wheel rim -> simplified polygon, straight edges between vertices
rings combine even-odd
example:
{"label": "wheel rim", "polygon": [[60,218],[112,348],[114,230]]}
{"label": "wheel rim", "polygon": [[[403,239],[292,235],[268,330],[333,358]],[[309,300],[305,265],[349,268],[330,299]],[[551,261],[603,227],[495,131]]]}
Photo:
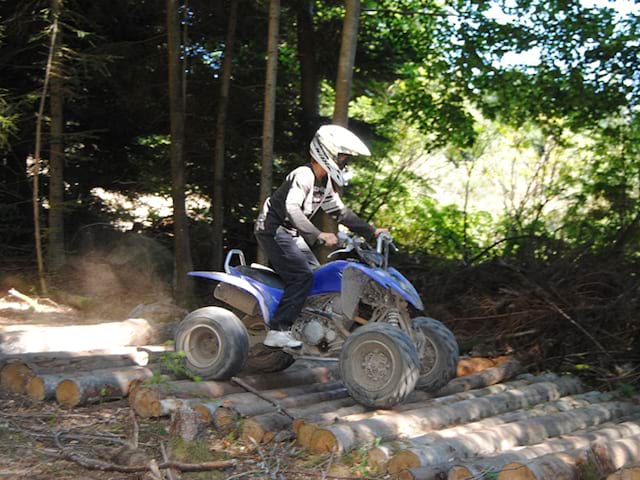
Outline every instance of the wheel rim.
{"label": "wheel rim", "polygon": [[375,340],[366,340],[359,344],[353,351],[353,359],[352,364],[354,380],[368,391],[379,391],[385,388],[391,381],[394,375],[396,368],[396,361],[395,356],[390,348],[382,342]]}
{"label": "wheel rim", "polygon": [[217,331],[209,325],[200,325],[193,328],[189,331],[185,341],[185,351],[187,358],[191,364],[197,368],[206,368],[212,365],[217,361],[221,354],[221,349],[222,341]]}
{"label": "wheel rim", "polygon": [[419,345],[419,349],[418,349],[420,360],[420,371],[421,375],[425,375],[431,372],[435,367],[437,360],[438,356],[438,352],[436,346],[432,340],[426,335],[422,333],[423,338]]}

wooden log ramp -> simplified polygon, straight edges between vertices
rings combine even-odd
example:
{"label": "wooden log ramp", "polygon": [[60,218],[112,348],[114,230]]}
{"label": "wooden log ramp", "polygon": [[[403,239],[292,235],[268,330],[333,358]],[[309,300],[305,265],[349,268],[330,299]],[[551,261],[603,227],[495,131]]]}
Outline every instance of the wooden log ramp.
{"label": "wooden log ramp", "polygon": [[[164,399],[200,399],[204,406],[203,411],[208,410],[206,405],[212,406],[207,400],[216,399],[231,394],[246,393],[246,389],[238,384],[227,381],[204,381],[200,382],[186,381],[173,381],[155,385],[136,384],[129,396],[129,404],[140,417],[157,417],[163,414],[159,402]],[[292,388],[298,388],[314,384],[323,386],[336,378],[338,372],[336,366],[326,367],[298,367],[294,366],[282,372],[270,374],[252,375],[242,377],[242,381],[247,385],[258,390],[268,390]],[[259,400],[255,395],[251,394],[252,401]]]}
{"label": "wooden log ramp", "polygon": [[441,405],[430,405],[392,414],[380,415],[353,421],[341,421],[333,425],[318,429],[313,433],[309,447],[314,453],[334,452],[342,454],[361,446],[370,445],[377,441],[385,442],[400,437],[415,437],[439,429],[456,424],[471,422],[510,411],[558,399],[564,396],[583,392],[583,387],[577,378],[559,378],[555,381],[540,382],[507,391]]}

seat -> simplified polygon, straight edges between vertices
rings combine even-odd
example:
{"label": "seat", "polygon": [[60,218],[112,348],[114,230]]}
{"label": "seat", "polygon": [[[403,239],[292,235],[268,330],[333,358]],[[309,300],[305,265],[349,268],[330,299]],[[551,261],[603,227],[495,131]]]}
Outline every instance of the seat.
{"label": "seat", "polygon": [[256,268],[244,265],[236,266],[236,270],[243,275],[250,277],[273,288],[284,289],[284,284],[281,278],[274,272],[269,269],[263,268]]}

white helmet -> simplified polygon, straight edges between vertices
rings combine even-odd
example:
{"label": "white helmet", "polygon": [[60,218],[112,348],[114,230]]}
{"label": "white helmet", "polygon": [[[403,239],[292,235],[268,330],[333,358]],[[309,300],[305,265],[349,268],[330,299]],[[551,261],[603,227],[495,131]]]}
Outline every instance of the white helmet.
{"label": "white helmet", "polygon": [[319,128],[310,144],[310,153],[312,157],[327,173],[336,185],[340,187],[346,184],[348,175],[345,170],[346,164],[346,158],[341,158],[346,155],[359,155],[370,156],[370,151],[362,141],[354,134],[345,128],[338,125],[326,125]]}

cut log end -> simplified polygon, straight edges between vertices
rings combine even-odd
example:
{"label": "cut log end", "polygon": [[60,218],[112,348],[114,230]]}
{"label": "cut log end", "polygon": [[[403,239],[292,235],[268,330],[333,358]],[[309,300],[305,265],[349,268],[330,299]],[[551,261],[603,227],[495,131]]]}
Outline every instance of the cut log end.
{"label": "cut log end", "polygon": [[238,414],[231,409],[223,407],[221,407],[216,410],[214,417],[214,421],[215,425],[219,430],[223,431],[227,431],[233,427],[239,418]]}
{"label": "cut log end", "polygon": [[25,392],[31,400],[39,402],[45,400],[46,393],[45,384],[44,380],[38,376],[34,376],[28,380],[25,388]]}
{"label": "cut log end", "polygon": [[387,465],[387,471],[393,475],[398,475],[401,471],[412,468],[417,468],[422,466],[419,457],[414,453],[409,450],[404,450],[392,456]]}
{"label": "cut log end", "polygon": [[391,453],[389,447],[376,447],[369,450],[368,455],[368,465],[370,469],[377,473],[382,473],[386,472],[387,464],[391,457]]}
{"label": "cut log end", "polygon": [[20,394],[25,392],[26,384],[33,374],[32,370],[25,364],[21,362],[11,362],[4,366],[0,372],[0,385],[11,392]]}
{"label": "cut log end", "polygon": [[206,424],[210,424],[213,420],[213,417],[211,411],[205,406],[201,404],[196,404],[191,407],[193,410],[199,413],[205,422]]}
{"label": "cut log end", "polygon": [[302,419],[296,419],[292,421],[291,429],[297,437],[300,430],[300,429],[304,424],[305,426],[305,421]]}
{"label": "cut log end", "polygon": [[[464,466],[458,465],[450,468],[449,470],[447,480],[466,480],[476,477],[470,469]],[[411,478],[410,476],[405,478]]]}
{"label": "cut log end", "polygon": [[633,466],[625,468],[614,473],[609,475],[606,480],[640,480],[640,465],[636,466]]}
{"label": "cut log end", "polygon": [[308,447],[312,452],[318,454],[324,453],[339,452],[339,443],[337,438],[330,430],[318,428],[312,433]]}
{"label": "cut log end", "polygon": [[257,422],[250,419],[248,419],[243,422],[242,433],[241,437],[246,445],[251,445],[255,442],[256,443],[264,443],[265,437],[265,432],[261,425]]}
{"label": "cut log end", "polygon": [[318,428],[315,424],[301,424],[298,429],[297,434],[296,432],[297,437],[297,441],[301,446],[305,448],[309,448],[310,446],[313,435]]}
{"label": "cut log end", "polygon": [[517,462],[513,462],[506,465],[504,467],[499,473],[497,477],[498,480],[538,480],[536,476],[525,464]]}
{"label": "cut log end", "polygon": [[59,383],[56,388],[56,401],[61,405],[68,408],[72,408],[79,404],[81,399],[81,390],[74,380],[66,379]]}

